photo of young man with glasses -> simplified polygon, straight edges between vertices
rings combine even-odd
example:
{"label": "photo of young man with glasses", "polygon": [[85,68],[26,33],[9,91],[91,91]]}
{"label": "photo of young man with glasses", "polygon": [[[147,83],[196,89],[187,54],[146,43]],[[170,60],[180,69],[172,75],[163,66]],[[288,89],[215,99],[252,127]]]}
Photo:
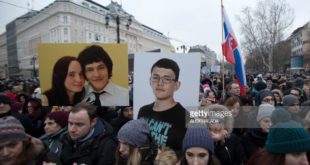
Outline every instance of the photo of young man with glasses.
{"label": "photo of young man with glasses", "polygon": [[182,140],[185,134],[186,130],[186,116],[188,116],[188,113],[184,107],[178,102],[174,98],[174,93],[180,88],[181,82],[179,81],[179,77],[180,69],[177,63],[171,59],[166,58],[162,58],[155,62],[151,68],[151,75],[149,81],[150,85],[155,96],[155,101],[150,104],[144,106],[139,110],[138,118],[141,118],[147,121],[150,127],[151,134],[153,138],[158,145],[164,145],[169,147],[173,149],[177,152],[180,152],[182,148]]}

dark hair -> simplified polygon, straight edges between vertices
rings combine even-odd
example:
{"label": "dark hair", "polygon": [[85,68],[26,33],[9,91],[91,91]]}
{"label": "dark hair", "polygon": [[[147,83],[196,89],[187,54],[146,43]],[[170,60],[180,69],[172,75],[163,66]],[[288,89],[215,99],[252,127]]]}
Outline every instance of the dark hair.
{"label": "dark hair", "polygon": [[239,98],[240,97],[234,96],[230,96],[224,103],[225,106],[229,108],[231,108],[234,104],[239,103],[241,107],[241,102]]}
{"label": "dark hair", "polygon": [[29,97],[30,96],[24,93],[20,93],[22,94],[18,94],[16,97],[16,100],[19,102],[21,102],[21,97],[24,97],[26,101],[26,103]]}
{"label": "dark hair", "polygon": [[21,154],[18,158],[14,163],[19,164],[26,164],[36,159],[38,153],[34,153],[35,150],[36,152],[35,145],[31,142],[31,138],[27,138],[26,140],[22,141],[23,145],[22,151],[23,150]]}
{"label": "dark hair", "polygon": [[166,58],[163,58],[154,63],[151,69],[151,74],[155,66],[156,67],[168,69],[171,69],[175,74],[176,78],[175,76],[175,81],[178,81],[179,75],[180,70],[178,64],[174,61],[170,59]]}
{"label": "dark hair", "polygon": [[254,105],[253,102],[253,98],[251,96],[248,95],[240,97],[241,101],[241,105],[248,105],[253,106]]}
{"label": "dark hair", "polygon": [[300,88],[296,87],[292,87],[290,90],[290,92],[293,90],[298,91],[300,97],[302,94],[302,92]]}
{"label": "dark hair", "polygon": [[107,66],[108,70],[109,78],[112,77],[112,73],[113,63],[110,57],[106,51],[100,46],[96,45],[92,45],[92,46],[87,47],[79,53],[78,60],[81,63],[82,67],[83,73],[86,79],[85,73],[86,65],[96,62],[101,62],[101,61]]}
{"label": "dark hair", "polygon": [[[74,61],[78,61],[76,57],[70,56],[65,56],[61,58],[55,63],[53,70],[52,81],[52,88],[47,91],[43,93],[47,96],[49,104],[49,106],[56,105],[61,106],[65,106],[70,105],[68,95],[67,95],[64,83],[68,73],[68,69],[71,62]],[[74,97],[73,101],[73,105],[81,101],[81,100],[84,95],[84,90],[82,90],[82,91],[75,94]]]}
{"label": "dark hair", "polygon": [[88,112],[87,113],[90,119],[93,119],[97,117],[97,116],[96,112],[97,108],[96,106],[85,102],[81,102],[72,107],[70,114],[71,113],[76,113],[84,110]]}
{"label": "dark hair", "polygon": [[255,153],[246,163],[246,165],[257,165],[270,164],[272,162],[273,165],[283,165],[285,162],[285,154],[273,154],[269,153],[266,149],[261,149]]}
{"label": "dark hair", "polygon": [[[211,154],[209,156],[208,164],[206,165],[220,165],[221,164],[217,157],[215,155]],[[181,165],[188,165],[187,161],[185,157],[185,154],[181,159]]]}

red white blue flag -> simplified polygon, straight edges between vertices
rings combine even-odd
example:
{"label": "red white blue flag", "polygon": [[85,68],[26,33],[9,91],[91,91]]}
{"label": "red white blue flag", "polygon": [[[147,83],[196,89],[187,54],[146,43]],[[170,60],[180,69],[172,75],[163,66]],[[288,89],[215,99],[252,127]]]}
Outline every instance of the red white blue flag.
{"label": "red white blue flag", "polygon": [[241,95],[245,95],[246,93],[246,88],[245,90],[246,85],[246,81],[244,65],[243,60],[240,53],[238,49],[238,44],[232,28],[231,27],[228,17],[224,8],[223,6],[223,18],[224,16],[223,23],[225,41],[222,45],[222,48],[223,54],[228,62],[235,65],[235,71],[237,76],[237,80],[239,84],[241,92]]}

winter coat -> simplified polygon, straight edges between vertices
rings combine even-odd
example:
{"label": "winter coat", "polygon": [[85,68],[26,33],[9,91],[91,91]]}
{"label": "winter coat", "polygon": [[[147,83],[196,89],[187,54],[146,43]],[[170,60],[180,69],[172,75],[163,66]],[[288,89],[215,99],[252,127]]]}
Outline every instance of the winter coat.
{"label": "winter coat", "polygon": [[55,153],[56,155],[60,155],[62,148],[63,145],[61,140],[63,137],[67,132],[67,127],[60,129],[59,131],[54,134],[50,135],[44,135],[39,138],[47,145],[51,152]]}
{"label": "winter coat", "polygon": [[261,128],[252,128],[254,129],[250,129],[245,135],[241,137],[241,142],[244,148],[244,149],[247,159],[249,158],[261,148],[263,148],[265,144],[268,134],[263,132]]}
{"label": "winter coat", "polygon": [[242,165],[245,160],[245,156],[243,147],[239,139],[236,135],[232,134],[227,138],[225,138],[225,142],[222,145],[220,141],[215,143],[215,156],[220,160],[221,164],[226,165]]}
{"label": "winter coat", "polygon": [[113,129],[108,123],[98,118],[96,124],[94,128],[94,131],[91,136],[81,142],[71,139],[68,134],[64,136],[63,143],[63,147],[62,152],[60,157],[63,164],[70,165],[76,162],[77,164],[98,165],[114,165],[115,161],[115,153],[117,145],[116,141],[113,137]]}
{"label": "winter coat", "polygon": [[32,137],[30,141],[31,144],[29,145],[32,146],[28,148],[23,151],[23,155],[19,157],[19,160],[26,160],[26,162],[20,162],[21,164],[26,165],[42,165],[44,161],[45,162],[50,163],[54,163],[57,165],[62,165],[62,164],[58,156],[53,153],[51,153],[46,145],[40,140]]}

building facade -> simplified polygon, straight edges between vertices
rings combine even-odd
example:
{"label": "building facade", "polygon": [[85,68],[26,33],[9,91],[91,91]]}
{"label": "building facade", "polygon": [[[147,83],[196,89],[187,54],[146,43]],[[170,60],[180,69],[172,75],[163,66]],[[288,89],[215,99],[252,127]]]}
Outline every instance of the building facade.
{"label": "building facade", "polygon": [[291,65],[290,69],[293,70],[302,70],[309,71],[310,69],[310,21],[303,26],[295,30],[290,37],[291,44],[290,42],[291,48]]}
{"label": "building facade", "polygon": [[[122,6],[115,2],[111,2],[108,6],[103,6],[90,0],[57,0],[52,3],[40,11],[32,11],[16,19],[7,25],[5,34],[0,35],[0,58],[7,59],[7,63],[0,63],[0,69],[7,67],[7,73],[12,77],[16,76],[33,77],[38,76],[37,51],[37,47],[39,43],[116,43],[117,39],[117,24],[116,17],[119,17],[119,38],[121,43],[128,43],[128,53],[133,53],[158,49],[167,52],[171,50],[171,44],[168,38],[161,33],[137,21],[133,16],[122,9]],[[3,41],[4,35],[6,38],[4,43]],[[107,17],[110,19],[107,24]],[[5,71],[0,72],[0,74]]]}

